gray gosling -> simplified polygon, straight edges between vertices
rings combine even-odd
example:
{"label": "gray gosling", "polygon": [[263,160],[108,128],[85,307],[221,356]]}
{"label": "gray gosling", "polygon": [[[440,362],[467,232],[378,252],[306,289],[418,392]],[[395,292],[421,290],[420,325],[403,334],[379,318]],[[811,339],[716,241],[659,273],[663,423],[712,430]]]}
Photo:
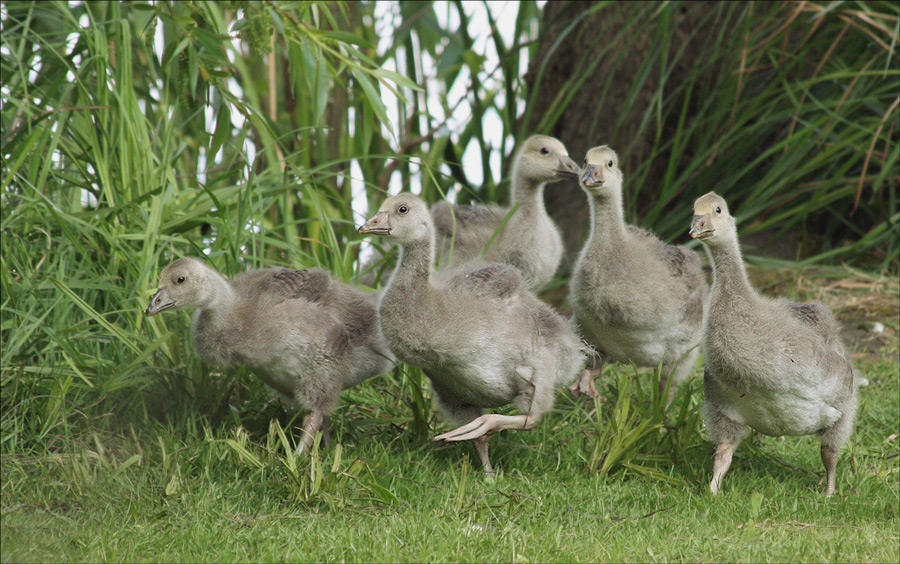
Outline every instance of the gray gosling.
{"label": "gray gosling", "polygon": [[[435,236],[432,218],[424,202],[412,194],[404,193],[387,199],[376,214],[359,229],[360,233],[380,235],[401,246],[398,263],[383,293],[379,307],[382,329],[389,345],[401,361],[421,367],[430,380],[440,409],[447,418],[463,426],[437,436],[433,440],[450,442],[473,440],[487,476],[495,474],[488,456],[488,442],[490,434],[507,429],[533,429],[554,403],[555,390],[571,381],[584,363],[589,349],[577,335],[572,324],[557,314],[530,291],[516,268],[499,263],[471,263],[459,269],[433,274]],[[484,409],[502,406],[510,403],[520,410],[520,415],[484,414]]]}
{"label": "gray gosling", "polygon": [[[576,163],[569,157],[565,147],[558,139],[543,135],[533,135],[526,140],[513,162],[510,207],[452,205],[442,200],[431,207],[437,236],[438,266],[459,265],[480,257],[486,246],[491,245],[483,258],[487,261],[509,264],[519,269],[531,290],[539,290],[551,280],[559,267],[564,249],[559,230],[546,211],[543,195],[545,184],[577,176],[579,169]],[[510,214],[509,220],[501,227],[503,220]],[[497,232],[495,240],[490,242]]]}
{"label": "gray gosling", "polygon": [[303,420],[303,437],[296,453],[308,451],[317,432],[325,426],[342,390],[391,369],[393,357],[380,331],[376,310],[377,294],[366,293],[333,279],[329,273],[321,269],[298,270],[275,268],[248,271],[229,281],[201,260],[185,256],[173,262],[161,272],[158,289],[145,312],[148,317],[163,311],[197,308],[192,325],[193,342],[198,353],[206,361],[219,366],[246,365],[268,385],[288,399],[311,411]]}
{"label": "gray gosling", "polygon": [[840,338],[837,324],[828,308],[819,303],[799,304],[784,300],[772,300],[759,296],[750,285],[741,256],[735,223],[723,198],[711,192],[695,200],[691,236],[704,242],[714,268],[714,280],[703,340],[703,350],[706,364],[704,378],[705,400],[702,407],[710,436],[716,447],[710,491],[717,495],[736,448],[751,428],[770,436],[817,434],[821,441],[821,458],[825,468],[825,496],[831,496],[835,490],[838,450],[852,433],[857,405],[856,387],[864,382],[855,380],[854,369]]}
{"label": "gray gosling", "polygon": [[668,386],[667,406],[671,403],[677,385],[689,375],[698,357],[707,295],[707,288],[699,256],[686,248],[666,244],[647,231],[625,223],[622,193],[623,177],[615,151],[605,145],[592,148],[586,153],[580,184],[587,195],[592,218],[590,233],[574,267],[570,285],[570,299],[576,319],[588,341],[597,347],[600,353],[594,369],[585,371],[569,389],[576,397],[580,392],[598,398],[594,380],[601,373],[604,358],[651,367],[662,365],[660,393]]}

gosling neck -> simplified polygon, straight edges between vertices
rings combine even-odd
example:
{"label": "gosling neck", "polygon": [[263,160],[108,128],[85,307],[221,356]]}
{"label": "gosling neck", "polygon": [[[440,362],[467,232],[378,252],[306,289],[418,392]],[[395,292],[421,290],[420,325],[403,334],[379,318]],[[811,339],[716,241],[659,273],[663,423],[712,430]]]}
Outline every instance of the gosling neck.
{"label": "gosling neck", "polygon": [[714,299],[719,296],[755,295],[746,273],[745,265],[743,261],[737,237],[731,237],[712,245],[705,245],[713,268],[713,293]]}
{"label": "gosling neck", "polygon": [[431,265],[434,259],[434,239],[432,232],[428,241],[417,241],[403,245],[399,250],[399,259],[390,282],[390,287],[401,287],[408,288],[412,286],[423,286],[428,284],[431,272]]}
{"label": "gosling neck", "polygon": [[519,204],[519,209],[516,215],[528,215],[532,214],[547,215],[544,202],[544,188],[547,182],[536,180],[523,174],[516,168],[513,173],[512,184],[511,203],[514,205]]}
{"label": "gosling neck", "polygon": [[232,287],[224,277],[215,272],[211,272],[204,282],[205,288],[205,297],[197,306],[205,318],[215,324],[223,323],[227,323],[230,316],[234,314],[237,309],[238,299]]}
{"label": "gosling neck", "polygon": [[595,248],[600,247],[607,249],[623,249],[619,243],[624,242],[626,229],[624,218],[624,209],[621,190],[610,187],[599,193],[592,193],[587,196],[592,219],[588,244]]}

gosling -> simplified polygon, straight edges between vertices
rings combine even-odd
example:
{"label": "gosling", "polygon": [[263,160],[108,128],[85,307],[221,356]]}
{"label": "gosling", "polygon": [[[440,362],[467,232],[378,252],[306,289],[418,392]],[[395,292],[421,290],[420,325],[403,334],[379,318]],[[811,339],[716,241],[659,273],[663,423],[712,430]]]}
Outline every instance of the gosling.
{"label": "gosling", "polygon": [[[446,417],[463,426],[437,436],[434,440],[451,442],[473,440],[487,476],[495,474],[488,455],[488,439],[492,433],[510,429],[533,429],[553,404],[556,390],[571,381],[585,361],[588,348],[577,335],[573,326],[536,297],[527,287],[519,271],[501,263],[471,263],[458,270],[433,274],[435,236],[433,222],[424,202],[412,194],[404,193],[387,199],[376,214],[359,229],[360,233],[380,235],[400,245],[400,258],[381,299],[379,311],[383,331],[388,344],[401,361],[421,367],[430,380],[440,409]],[[484,408],[499,407],[510,403],[520,411],[519,415],[484,414]]]}
{"label": "gosling", "polygon": [[570,284],[570,300],[576,319],[589,342],[596,346],[600,354],[594,370],[586,370],[569,390],[577,396],[580,392],[597,398],[594,380],[601,372],[604,359],[634,363],[639,366],[658,367],[661,363],[660,395],[668,387],[667,406],[672,402],[677,385],[689,376],[698,356],[707,296],[707,288],[699,257],[696,253],[681,246],[668,245],[647,231],[625,223],[622,196],[623,176],[615,151],[605,145],[589,149],[586,155],[580,183],[587,196],[592,218],[590,234],[576,262]]}
{"label": "gosling", "polygon": [[749,282],[741,256],[735,223],[723,198],[711,192],[696,200],[690,235],[704,243],[714,268],[714,282],[702,344],[706,364],[704,378],[705,400],[702,407],[710,436],[716,447],[710,491],[717,495],[731,462],[734,451],[751,428],[770,436],[817,434],[821,442],[821,458],[825,468],[825,497],[835,493],[838,451],[852,433],[857,406],[857,386],[864,382],[855,378],[853,365],[841,341],[837,324],[828,308],[819,303],[799,304],[784,300],[772,300],[759,296]]}
{"label": "gosling", "polygon": [[193,319],[192,332],[195,349],[205,361],[221,366],[246,365],[264,382],[289,400],[311,411],[303,419],[302,438],[296,453],[309,450],[317,432],[324,428],[342,390],[391,369],[394,359],[381,333],[376,310],[378,295],[364,292],[333,279],[329,273],[321,269],[298,270],[275,268],[248,271],[229,281],[204,262],[193,257],[184,257],[173,262],[161,272],[158,289],[145,312],[148,317],[167,310],[197,309]]}

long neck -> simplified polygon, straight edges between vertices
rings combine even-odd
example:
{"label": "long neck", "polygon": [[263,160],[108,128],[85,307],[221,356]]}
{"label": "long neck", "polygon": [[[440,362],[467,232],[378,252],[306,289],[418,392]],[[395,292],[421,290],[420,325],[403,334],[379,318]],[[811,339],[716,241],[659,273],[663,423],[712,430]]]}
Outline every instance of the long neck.
{"label": "long neck", "polygon": [[435,292],[430,280],[434,249],[433,236],[427,241],[418,241],[401,246],[399,259],[391,278],[383,292],[379,307],[382,329],[391,347],[403,347],[407,344],[421,339],[430,331],[428,326],[435,317],[431,312],[442,307],[441,295]]}
{"label": "long neck", "polygon": [[217,273],[211,272],[204,283],[207,289],[207,297],[198,307],[206,321],[214,325],[222,325],[231,323],[231,317],[235,315],[238,303],[238,298],[235,292],[227,280]]}
{"label": "long neck", "polygon": [[206,361],[227,366],[243,362],[239,350],[244,339],[242,338],[244,318],[240,315],[239,299],[229,283],[217,273],[211,272],[203,283],[207,290],[206,299],[198,305],[193,322],[193,340],[196,350]]}
{"label": "long neck", "polygon": [[713,285],[713,296],[741,296],[756,295],[748,279],[737,239],[733,237],[722,241],[714,245],[706,245],[713,267],[714,280]]}
{"label": "long neck", "polygon": [[543,198],[545,182],[538,181],[523,174],[517,169],[513,171],[511,198],[512,205],[519,204],[519,209],[516,214],[520,216],[534,214],[546,216],[547,214]]}
{"label": "long neck", "polygon": [[591,248],[616,249],[622,248],[619,244],[625,239],[626,230],[621,190],[609,189],[599,195],[592,194],[588,196],[589,205],[592,219],[588,244]]}
{"label": "long neck", "polygon": [[405,291],[417,287],[426,287],[429,282],[434,254],[434,239],[433,235],[426,241],[417,241],[401,246],[399,260],[390,281],[388,291],[392,288],[401,288]]}

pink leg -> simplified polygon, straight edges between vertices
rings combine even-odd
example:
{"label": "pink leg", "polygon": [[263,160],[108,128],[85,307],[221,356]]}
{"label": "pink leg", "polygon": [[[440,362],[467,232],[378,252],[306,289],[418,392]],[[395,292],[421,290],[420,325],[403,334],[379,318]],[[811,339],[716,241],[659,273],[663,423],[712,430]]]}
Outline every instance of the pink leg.
{"label": "pink leg", "polygon": [[585,369],[572,385],[568,387],[569,391],[576,397],[582,394],[584,394],[590,397],[601,397],[599,393],[597,392],[594,381],[602,373],[602,368],[595,368],[593,369]]}
{"label": "pink leg", "polygon": [[836,467],[838,459],[838,449],[835,448],[822,446],[821,449],[821,458],[825,468],[825,479],[826,483],[825,496],[830,497],[835,492],[836,486]]}
{"label": "pink leg", "polygon": [[726,443],[722,443],[717,446],[713,468],[713,477],[709,487],[712,494],[718,494],[721,486],[722,479],[729,468],[732,461],[732,457],[734,450],[734,446]]}
{"label": "pink leg", "polygon": [[[673,380],[667,394],[667,400],[665,406],[667,410],[674,398],[676,390],[676,382],[672,379]],[[665,391],[666,386],[670,379],[666,378],[660,378],[659,388],[660,394],[661,396]]]}
{"label": "pink leg", "polygon": [[510,416],[495,414],[487,414],[479,417],[469,423],[458,428],[435,437],[433,441],[442,441],[453,442],[477,439],[501,431],[513,429],[531,429],[537,425],[539,418],[526,415],[518,415]]}
{"label": "pink leg", "polygon": [[660,396],[663,393],[667,384],[671,379],[666,405],[666,410],[670,406],[674,398],[678,385],[688,379],[695,365],[699,352],[699,348],[695,348],[686,353],[673,368],[667,364],[662,367],[663,375],[660,380]]}
{"label": "pink leg", "polygon": [[316,434],[321,428],[325,419],[325,415],[316,411],[312,411],[305,416],[303,421],[302,432],[302,439],[300,444],[297,449],[296,454],[298,455],[304,452],[308,452],[311,448]]}
{"label": "pink leg", "polygon": [[482,462],[485,475],[489,478],[494,477],[496,473],[489,461],[488,452],[488,448],[489,436],[483,436],[474,440],[474,445],[477,453]]}

